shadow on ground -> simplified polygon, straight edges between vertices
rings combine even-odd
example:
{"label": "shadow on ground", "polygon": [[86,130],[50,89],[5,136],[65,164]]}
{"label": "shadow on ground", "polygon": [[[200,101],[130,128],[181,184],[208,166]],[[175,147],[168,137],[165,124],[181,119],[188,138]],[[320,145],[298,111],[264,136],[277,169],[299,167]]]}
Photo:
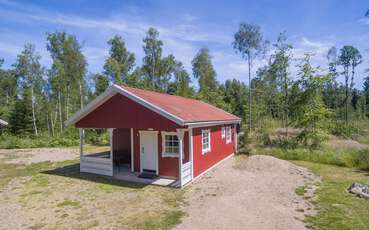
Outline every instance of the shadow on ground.
{"label": "shadow on ground", "polygon": [[138,183],[134,183],[122,181],[111,177],[93,174],[87,173],[83,173],[79,171],[80,167],[80,163],[75,163],[77,164],[73,164],[64,166],[50,170],[40,172],[45,174],[52,175],[61,176],[71,178],[84,180],[97,183],[109,184],[110,185],[119,186],[128,188],[139,189],[146,187],[148,185]]}

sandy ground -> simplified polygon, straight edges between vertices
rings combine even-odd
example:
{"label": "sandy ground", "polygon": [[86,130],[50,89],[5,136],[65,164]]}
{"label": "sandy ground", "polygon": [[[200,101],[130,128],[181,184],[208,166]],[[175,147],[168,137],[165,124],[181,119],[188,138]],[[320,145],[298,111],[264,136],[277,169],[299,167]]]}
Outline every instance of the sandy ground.
{"label": "sandy ground", "polygon": [[23,164],[27,165],[31,164],[45,161],[56,162],[75,159],[79,157],[79,150],[76,148],[35,148],[33,149],[0,149],[0,157],[6,157],[11,160],[7,160],[6,163],[19,164]]}
{"label": "sandy ground", "polygon": [[307,200],[295,193],[296,188],[305,184],[310,184],[308,193],[304,196],[310,196],[313,192],[315,188],[315,183],[318,179],[306,169],[295,165],[289,162],[269,156],[252,156],[246,159],[242,159],[238,157],[231,158],[209,172],[189,186],[186,197],[188,205],[185,209],[188,214],[183,220],[183,222],[174,229],[250,229],[254,230],[273,229],[306,229],[302,221],[306,214],[312,215],[314,212],[313,208]]}

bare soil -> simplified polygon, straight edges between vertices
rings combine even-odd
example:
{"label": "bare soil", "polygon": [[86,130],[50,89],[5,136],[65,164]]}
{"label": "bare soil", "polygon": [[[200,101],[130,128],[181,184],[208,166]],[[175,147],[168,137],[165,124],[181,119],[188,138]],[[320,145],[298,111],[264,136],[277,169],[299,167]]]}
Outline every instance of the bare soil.
{"label": "bare soil", "polygon": [[79,152],[78,148],[33,148],[31,149],[0,149],[0,157],[6,157],[8,160],[5,162],[7,163],[25,165],[46,161],[54,162],[58,162],[75,159],[79,157]]}
{"label": "bare soil", "polygon": [[[186,195],[186,200],[189,205],[185,208],[188,215],[175,229],[254,229],[262,230],[265,229],[305,229],[305,225],[302,221],[306,215],[313,215],[315,211],[306,196],[312,196],[315,189],[315,184],[319,179],[306,169],[295,165],[289,162],[269,156],[256,155],[245,159],[245,157],[235,157],[229,159],[200,178],[187,188]],[[301,186],[306,186],[307,191],[303,197],[296,194],[295,189]]]}

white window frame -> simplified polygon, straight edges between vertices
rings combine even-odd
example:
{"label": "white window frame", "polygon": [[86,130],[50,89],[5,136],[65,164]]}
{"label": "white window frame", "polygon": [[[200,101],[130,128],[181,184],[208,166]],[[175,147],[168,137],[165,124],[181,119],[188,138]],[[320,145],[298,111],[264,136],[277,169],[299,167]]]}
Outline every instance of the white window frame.
{"label": "white window frame", "polygon": [[[203,154],[205,154],[211,151],[211,130],[209,129],[204,129],[206,130],[202,130],[201,137],[202,155]],[[206,148],[205,149],[203,143],[204,135],[206,132],[208,135],[208,147]]]}
{"label": "white window frame", "polygon": [[232,137],[231,126],[227,126],[226,129],[226,142],[227,144],[231,143],[232,139]]}
{"label": "white window frame", "polygon": [[165,145],[166,143],[165,142],[166,136],[177,136],[178,139],[178,137],[176,132],[161,132],[162,142],[162,156],[163,158],[167,157],[178,158],[179,156],[179,152],[177,153],[168,153],[164,150],[166,150]]}
{"label": "white window frame", "polygon": [[226,130],[224,126],[222,126],[221,129],[221,138],[224,139],[226,135]]}

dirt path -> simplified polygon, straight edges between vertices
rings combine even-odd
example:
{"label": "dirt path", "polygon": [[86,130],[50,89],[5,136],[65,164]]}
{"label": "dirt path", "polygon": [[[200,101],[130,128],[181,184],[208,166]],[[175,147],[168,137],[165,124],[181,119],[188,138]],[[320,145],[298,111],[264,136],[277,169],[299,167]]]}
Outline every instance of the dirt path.
{"label": "dirt path", "polygon": [[[186,197],[188,204],[186,211],[189,215],[174,229],[255,229],[259,230],[266,229],[305,229],[303,221],[305,214],[313,214],[312,206],[303,197],[299,196],[295,193],[295,189],[307,183],[312,184],[318,179],[304,168],[299,167],[289,162],[281,160],[268,156],[252,156],[247,159],[243,159],[239,157],[232,158],[223,163],[193,183],[188,189]],[[312,193],[315,186],[311,186],[309,193]]]}

